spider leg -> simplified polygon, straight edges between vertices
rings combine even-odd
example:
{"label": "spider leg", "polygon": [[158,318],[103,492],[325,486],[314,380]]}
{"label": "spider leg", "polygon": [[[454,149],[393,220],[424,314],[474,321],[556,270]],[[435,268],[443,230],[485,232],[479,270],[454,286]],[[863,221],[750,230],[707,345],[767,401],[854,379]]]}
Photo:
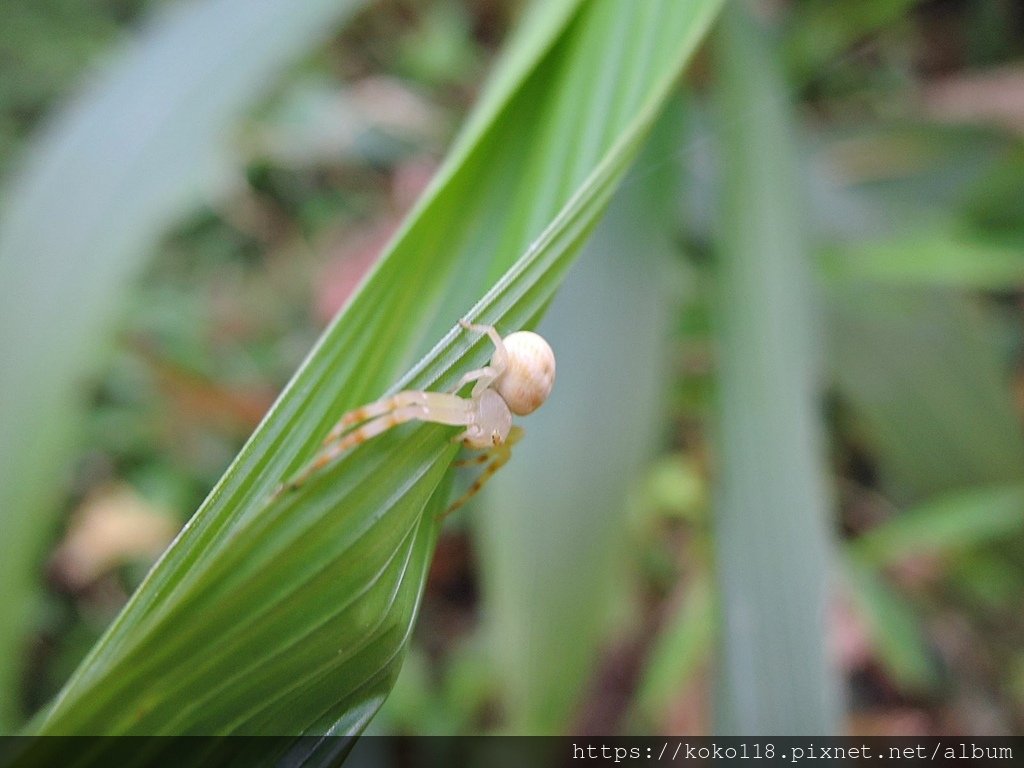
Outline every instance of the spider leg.
{"label": "spider leg", "polygon": [[368,420],[399,409],[403,407],[417,405],[426,406],[426,393],[417,391],[403,391],[370,404],[357,408],[345,413],[324,439],[323,443],[325,446],[333,443],[339,439],[355,425]]}
{"label": "spider leg", "polygon": [[[298,475],[275,491],[275,498],[282,490],[294,490],[306,482],[313,474],[334,461],[345,452],[398,425],[414,420],[458,426],[468,425],[472,418],[472,401],[446,394],[414,391],[406,391],[351,411],[343,416],[324,442],[322,449]],[[360,420],[364,423],[354,427]]]}
{"label": "spider leg", "polygon": [[472,396],[477,397],[483,390],[488,388],[506,369],[508,354],[501,336],[493,326],[487,325],[470,323],[460,319],[459,324],[466,330],[479,332],[488,335],[495,347],[495,352],[492,358],[490,366],[470,372],[463,376],[458,388],[472,380],[477,382],[472,391]]}
{"label": "spider leg", "polygon": [[505,349],[500,335],[494,326],[483,324],[475,324],[461,319],[458,324],[467,330],[488,334],[497,349],[504,353]]}
{"label": "spider leg", "polygon": [[486,467],[468,489],[448,507],[446,511],[437,516],[437,520],[442,520],[460,508],[481,490],[486,484],[510,459],[512,446],[522,438],[524,431],[517,426],[512,428],[506,440],[500,445],[486,450],[476,457],[458,462],[455,466],[467,466],[487,463]]}
{"label": "spider leg", "polygon": [[315,473],[331,463],[348,450],[370,439],[399,424],[418,419],[423,419],[426,408],[420,405],[409,405],[401,407],[372,419],[355,429],[324,444],[325,446],[303,470],[300,474],[279,488],[275,496],[283,490],[294,490],[302,485]]}
{"label": "spider leg", "polygon": [[489,450],[485,450],[473,457],[458,460],[452,463],[452,466],[458,468],[462,468],[484,464],[491,460],[496,449],[491,449]]}
{"label": "spider leg", "polygon": [[[473,370],[468,372],[461,377],[457,384],[446,391],[451,394],[455,394],[467,384],[476,381],[479,388],[482,382],[484,388],[490,385],[502,372],[489,365],[482,368]],[[476,387],[474,387],[474,394],[476,391]]]}

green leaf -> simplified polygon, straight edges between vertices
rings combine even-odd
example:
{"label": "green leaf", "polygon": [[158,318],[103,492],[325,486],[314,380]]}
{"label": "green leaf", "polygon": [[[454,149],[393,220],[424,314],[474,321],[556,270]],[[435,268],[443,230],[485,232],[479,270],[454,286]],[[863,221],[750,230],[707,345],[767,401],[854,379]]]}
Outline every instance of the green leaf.
{"label": "green leaf", "polygon": [[[864,618],[880,659],[897,683],[912,691],[935,687],[939,675],[934,654],[930,649],[918,613],[886,583],[879,569],[907,557],[958,552],[983,543],[1013,535],[1024,527],[1024,486],[1018,483],[973,489],[944,496],[908,510],[873,528],[847,546],[847,580],[854,600]],[[990,574],[979,566],[955,581],[966,584]],[[998,561],[992,560],[997,584],[1008,588],[1007,571],[998,567]]]}
{"label": "green leaf", "polygon": [[832,285],[829,304],[831,321],[830,356],[838,391],[862,426],[867,445],[878,459],[886,490],[901,502],[914,502],[939,492],[1018,481],[1024,476],[1024,440],[1012,403],[1004,349],[1000,349],[997,319],[987,306],[948,290],[895,290],[874,286]]}
{"label": "green leaf", "polygon": [[934,226],[924,231],[904,234],[888,239],[865,242],[834,249],[824,255],[824,269],[833,277],[901,286],[940,286],[1012,290],[1024,280],[1024,251],[1021,243],[968,229],[945,226]]}
{"label": "green leaf", "polygon": [[[1019,532],[1024,525],[1024,485],[1014,484],[948,494],[904,512],[877,526],[847,545],[846,571],[848,585],[856,606],[865,620],[880,659],[899,684],[911,690],[932,688],[938,681],[937,663],[929,649],[917,612],[887,584],[879,570],[906,557],[963,551],[979,544]],[[972,563],[965,578],[976,580],[991,573],[991,567]],[[997,583],[1006,585],[1006,572],[999,570],[999,561],[989,561],[995,569]]]}
{"label": "green leaf", "polygon": [[778,63],[766,34],[735,4],[724,14],[716,47],[721,106],[718,126],[721,139],[722,195],[717,256],[715,321],[718,335],[717,491],[714,501],[714,532],[723,635],[718,732],[743,735],[832,734],[838,732],[840,717],[838,674],[830,665],[824,644],[831,551],[829,504],[814,364],[816,357],[810,271],[794,143]]}
{"label": "green leaf", "polygon": [[225,154],[230,127],[287,66],[362,3],[351,0],[311,0],[297,5],[289,0],[212,0],[179,6],[166,13],[114,62],[110,69],[50,126],[25,164],[23,173],[5,193],[0,228],[0,356],[5,361],[0,393],[0,563],[0,728],[16,719],[13,708],[25,633],[36,588],[33,576],[44,540],[55,525],[53,513],[85,391],[81,383],[98,370],[112,325],[122,307],[121,296],[165,228],[184,211],[204,199],[229,166]]}
{"label": "green leaf", "polygon": [[787,39],[785,52],[798,80],[808,80],[822,77],[822,72],[835,67],[837,61],[846,50],[863,40],[877,30],[894,26],[913,4],[912,0],[851,0],[840,5],[826,0],[812,0],[793,8],[791,28]]}
{"label": "green leaf", "polygon": [[876,237],[879,232],[898,231],[907,226],[918,227],[925,221],[943,220],[966,204],[977,204],[978,190],[986,189],[999,166],[1006,166],[1014,144],[991,128],[966,125],[952,126],[901,121],[824,133],[823,160],[827,163],[829,183],[838,182],[851,193],[850,199],[868,205],[874,215],[865,217],[847,203],[846,221],[842,222],[844,229],[854,225],[863,237]]}
{"label": "green leaf", "polygon": [[939,674],[935,656],[930,650],[921,627],[921,620],[915,608],[889,586],[873,566],[863,562],[854,554],[844,559],[844,576],[854,605],[866,623],[871,639],[882,663],[900,685],[913,691],[927,690],[935,685]]}
{"label": "green leaf", "polygon": [[718,618],[717,600],[709,574],[699,571],[688,586],[683,597],[659,634],[651,651],[641,679],[635,705],[637,717],[648,723],[659,721],[668,707],[684,691],[703,664],[710,661],[715,640],[715,629]]}
{"label": "green leaf", "polygon": [[489,343],[452,326],[461,315],[508,329],[530,326],[538,319],[646,136],[684,62],[709,26],[718,2],[645,2],[582,3],[542,3],[527,21],[453,154],[384,257],[316,347],[216,488],[36,726],[36,733],[358,733],[392,685],[411,628],[436,534],[435,514],[445,505],[447,469],[455,453],[452,428],[412,423],[366,443],[314,475],[298,489],[272,498],[272,490],[306,464],[331,426],[348,409],[381,396],[389,388],[443,389],[490,356]]}
{"label": "green leaf", "polygon": [[677,167],[665,161],[678,145],[679,109],[672,109],[662,120],[552,306],[541,328],[558,354],[558,387],[539,419],[526,425],[527,438],[516,450],[515,461],[495,479],[486,512],[479,520],[486,628],[494,656],[494,667],[508,696],[503,703],[510,733],[566,733],[593,667],[617,585],[623,581],[623,545],[627,538],[626,498],[655,446],[661,422],[660,392],[666,377],[664,352],[673,295],[670,266]]}
{"label": "green leaf", "polygon": [[857,538],[851,545],[851,551],[866,564],[881,566],[894,563],[902,558],[925,554],[934,554],[967,549],[975,545],[1010,535],[1024,528],[1024,485],[1015,484],[944,495],[937,499],[900,513]]}

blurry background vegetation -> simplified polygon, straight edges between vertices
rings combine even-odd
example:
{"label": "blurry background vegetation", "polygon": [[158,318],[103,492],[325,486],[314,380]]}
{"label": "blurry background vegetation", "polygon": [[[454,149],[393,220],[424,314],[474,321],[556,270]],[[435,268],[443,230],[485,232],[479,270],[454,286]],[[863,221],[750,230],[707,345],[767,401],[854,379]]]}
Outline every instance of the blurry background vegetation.
{"label": "blurry background vegetation", "polygon": [[[795,0],[761,5],[775,27],[784,94],[795,106],[797,150],[818,274],[823,410],[838,542],[829,644],[847,687],[847,729],[855,733],[1024,733],[1024,274],[1024,8],[1008,0],[948,0],[925,2]],[[427,733],[534,732],[712,732],[716,597],[712,552],[716,375],[713,202],[719,193],[713,124],[716,57],[701,55],[680,85],[686,107],[667,117],[554,306],[545,325],[559,354],[561,409],[530,420],[527,443],[480,507],[447,527],[439,543],[408,659],[373,732]],[[20,687],[0,693],[27,716],[53,696],[125,601],[159,551],[202,500],[335,311],[341,306],[430,177],[521,7],[505,0],[384,0],[371,4],[313,54],[238,128],[236,147],[246,168],[226,195],[193,212],[166,236],[131,295],[106,372],[87,385],[91,404],[62,496],[63,516],[38,575],[46,584]],[[160,1],[7,0],[0,25],[0,173],[10,179],[32,134]],[[599,475],[564,488],[561,464],[614,462],[624,441],[648,457],[604,488]],[[603,359],[609,337],[629,339],[651,324],[665,331],[665,342]],[[576,418],[600,422],[600,442],[558,444]],[[671,231],[644,230],[649,209],[662,205],[676,213]],[[643,230],[655,255],[639,264],[620,252]],[[783,557],[800,558],[799,541]],[[476,515],[492,522],[474,532]]]}

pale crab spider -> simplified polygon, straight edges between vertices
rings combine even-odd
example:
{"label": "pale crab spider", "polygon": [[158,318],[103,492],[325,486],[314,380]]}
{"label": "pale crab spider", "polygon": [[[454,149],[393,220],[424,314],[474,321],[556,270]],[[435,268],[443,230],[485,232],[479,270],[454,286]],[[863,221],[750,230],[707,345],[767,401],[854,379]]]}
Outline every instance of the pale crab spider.
{"label": "pale crab spider", "polygon": [[[443,393],[407,390],[347,412],[326,437],[321,451],[304,471],[280,490],[298,488],[314,473],[338,458],[341,454],[398,425],[412,420],[465,427],[452,441],[462,441],[468,448],[484,451],[479,457],[455,463],[456,465],[487,464],[486,468],[465,493],[448,507],[445,516],[462,506],[509,460],[511,447],[522,437],[522,429],[512,425],[513,415],[526,416],[545,402],[554,386],[555,362],[553,351],[542,337],[530,331],[516,331],[503,339],[494,327],[459,321],[464,329],[488,334],[496,348],[489,365],[466,373],[450,391]],[[459,390],[469,383],[475,383],[468,398],[458,396]]]}

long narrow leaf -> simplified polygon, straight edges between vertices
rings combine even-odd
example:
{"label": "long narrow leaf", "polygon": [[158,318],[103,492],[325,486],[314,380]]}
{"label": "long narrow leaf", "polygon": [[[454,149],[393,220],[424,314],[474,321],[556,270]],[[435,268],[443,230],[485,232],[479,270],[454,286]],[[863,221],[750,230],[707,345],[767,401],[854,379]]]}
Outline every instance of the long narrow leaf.
{"label": "long narrow leaf", "polygon": [[937,662],[928,645],[919,613],[914,606],[888,585],[872,564],[865,563],[854,552],[843,558],[844,574],[853,606],[859,613],[865,623],[879,658],[900,685],[912,690],[925,690],[935,685],[939,677]]}
{"label": "long narrow leaf", "polygon": [[[400,663],[433,546],[439,486],[454,454],[451,428],[413,424],[368,442],[315,475],[297,490],[271,498],[274,488],[306,463],[339,414],[392,388],[444,388],[489,356],[488,343],[452,328],[460,314],[511,329],[532,324],[540,315],[649,130],[682,64],[709,25],[718,3],[661,1],[639,4],[620,0],[583,5],[575,14],[549,15],[558,31],[528,25],[508,56],[518,60],[527,49],[533,59],[517,68],[521,82],[504,86],[506,99],[457,153],[365,284],[322,339],[230,469],[39,723],[37,733],[358,732],[386,694]],[[593,76],[616,48],[627,66],[608,80]],[[433,339],[443,337],[405,376],[395,379]]]}
{"label": "long narrow leaf", "polygon": [[582,684],[594,670],[595,657],[617,584],[621,584],[628,493],[654,449],[660,427],[660,391],[665,379],[665,345],[672,293],[669,280],[676,166],[666,161],[678,144],[680,109],[672,109],[661,121],[545,318],[543,332],[559,352],[559,394],[543,411],[543,419],[527,426],[527,439],[517,450],[515,462],[497,478],[478,525],[487,617],[496,669],[508,694],[503,703],[512,732],[563,733],[585,689]]}
{"label": "long narrow leaf", "polygon": [[868,531],[851,544],[851,551],[867,565],[882,566],[897,562],[902,558],[961,550],[1016,533],[1024,527],[1024,486],[1018,483],[949,494],[901,513]]}
{"label": "long narrow leaf", "polygon": [[150,255],[154,241],[177,216],[207,195],[226,167],[225,151],[230,127],[289,63],[323,37],[340,17],[362,4],[356,0],[313,0],[297,4],[287,0],[210,0],[181,6],[158,20],[48,131],[5,196],[0,227],[0,358],[4,360],[0,386],[0,606],[0,732],[17,717],[13,709],[23,643],[36,581],[32,576],[45,539],[54,524],[52,513],[83,396],[81,382],[95,372],[127,284]]}
{"label": "long narrow leaf", "polygon": [[717,48],[722,98],[723,191],[716,317],[719,327],[720,392],[718,407],[719,491],[715,506],[715,539],[724,637],[719,731],[747,735],[836,734],[839,726],[838,675],[829,665],[824,642],[830,563],[829,509],[817,401],[809,261],[804,244],[796,160],[782,84],[766,34],[735,3],[724,16]]}

